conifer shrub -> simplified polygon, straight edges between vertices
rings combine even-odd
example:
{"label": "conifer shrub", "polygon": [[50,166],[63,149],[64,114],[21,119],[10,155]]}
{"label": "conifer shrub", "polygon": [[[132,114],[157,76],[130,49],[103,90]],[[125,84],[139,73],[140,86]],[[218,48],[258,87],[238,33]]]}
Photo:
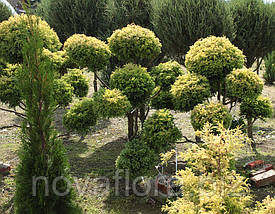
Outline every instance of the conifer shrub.
{"label": "conifer shrub", "polygon": [[173,85],[176,80],[178,76],[182,75],[184,73],[182,67],[181,69],[181,65],[175,61],[169,61],[165,63],[160,63],[160,64],[156,66],[151,69],[150,74],[153,78],[155,82],[156,86],[160,86],[162,90],[169,90],[171,89],[171,85]]}
{"label": "conifer shrub", "polygon": [[95,106],[95,111],[98,115],[99,117],[106,118],[116,117],[125,116],[127,112],[131,111],[131,105],[128,99],[125,95],[123,95],[121,91],[117,89],[110,90],[108,89],[103,89],[98,92],[94,93],[93,95]]}
{"label": "conifer shrub", "polygon": [[76,64],[82,68],[88,67],[90,71],[97,71],[103,69],[108,64],[111,53],[107,44],[104,42],[94,37],[90,37],[83,34],[75,34],[68,38],[64,44],[64,49],[67,53],[71,60]]}
{"label": "conifer shrub", "polygon": [[261,94],[263,89],[263,82],[257,74],[250,69],[236,69],[230,74],[226,77],[226,84],[227,96],[237,98],[241,100],[245,98],[255,98]]}
{"label": "conifer shrub", "polygon": [[11,11],[4,3],[0,2],[0,23],[5,20],[7,20],[11,15],[12,17],[12,13]]}
{"label": "conifer shrub", "polygon": [[253,213],[252,211],[252,214],[270,214],[275,212],[275,197],[271,198],[270,195],[268,196],[261,202],[257,202],[256,207]]}
{"label": "conifer shrub", "polygon": [[229,73],[233,71],[233,69],[237,69],[242,68],[244,63],[245,57],[241,51],[229,41],[229,39],[222,37],[209,36],[209,37],[199,40],[192,45],[186,56],[185,64],[188,71],[205,76],[211,81],[215,81],[216,82],[224,79]]}
{"label": "conifer shrub", "polygon": [[2,68],[0,71],[0,100],[1,102],[9,105],[9,107],[15,107],[19,105],[22,99],[21,93],[19,88],[18,87],[18,80],[17,82],[18,77],[18,73],[21,67],[17,64],[14,65],[10,64],[3,64]]}
{"label": "conifer shrub", "polygon": [[171,149],[175,146],[176,141],[180,139],[181,138],[181,134],[180,130],[176,127],[173,115],[167,110],[163,109],[157,111],[149,118],[145,121],[144,126],[142,131],[141,140],[145,142],[149,147],[151,149],[156,153],[158,154],[162,152],[166,152]]}
{"label": "conifer shrub", "polygon": [[115,89],[115,88],[120,90],[124,95],[126,95],[132,106],[135,107],[139,106],[145,102],[150,96],[155,86],[154,82],[152,78],[147,71],[147,69],[138,65],[132,64],[127,64],[121,68],[117,68],[112,74],[111,76],[110,83],[111,88]]}
{"label": "conifer shrub", "polygon": [[74,131],[78,133],[83,135],[87,134],[91,127],[95,125],[97,121],[97,114],[94,109],[95,103],[94,105],[94,100],[91,98],[84,98],[84,99],[73,105],[66,113],[63,118],[63,123],[66,128],[71,131]]}
{"label": "conifer shrub", "polygon": [[128,63],[132,63],[139,64],[146,62],[150,62],[156,58],[161,52],[161,48],[162,46],[159,39],[155,35],[153,32],[148,29],[132,24],[126,27],[114,31],[112,35],[108,39],[108,44],[112,53],[124,64]]}
{"label": "conifer shrub", "polygon": [[61,107],[65,107],[69,105],[72,101],[73,93],[74,88],[69,84],[62,79],[57,79],[54,81],[53,90],[54,98],[59,106]]}
{"label": "conifer shrub", "polygon": [[154,31],[163,43],[164,51],[166,53],[173,56],[184,56],[188,51],[190,46],[194,44],[199,39],[207,37],[211,35],[218,36],[225,36],[231,39],[234,37],[234,31],[235,31],[231,14],[226,2],[219,0],[152,0],[152,13],[151,18]]}
{"label": "conifer shrub", "polygon": [[69,69],[67,73],[63,76],[60,78],[64,81],[69,84],[73,87],[73,92],[75,96],[80,97],[84,97],[87,95],[89,87],[88,82],[88,80],[85,75],[84,75],[82,70],[78,69]]}
{"label": "conifer shrub", "polygon": [[158,156],[146,143],[139,139],[135,139],[131,141],[126,143],[124,148],[121,152],[116,161],[116,166],[118,169],[129,170],[129,174],[131,179],[135,179],[139,176],[146,176],[151,175],[155,165],[156,165],[159,158]]}
{"label": "conifer shrub", "polygon": [[268,54],[267,55],[264,59],[265,69],[265,73],[264,71],[263,77],[265,81],[265,83],[269,84],[273,84],[275,81],[275,51],[272,52]]}
{"label": "conifer shrub", "polygon": [[[157,96],[153,97],[151,100],[151,106],[156,109],[162,109],[166,108],[167,109],[171,109],[171,110],[175,108],[174,105],[174,97],[170,91],[162,90],[158,87],[157,88],[153,90],[157,93],[158,93]],[[157,91],[160,90],[159,92]],[[154,92],[153,93],[154,95]]]}
{"label": "conifer shrub", "polygon": [[172,84],[171,92],[174,98],[174,101],[175,109],[186,112],[191,110],[197,105],[203,102],[208,98],[210,97],[210,86],[208,81],[206,77],[199,75],[197,75],[190,73],[179,76],[173,85]]}
{"label": "conifer shrub", "polygon": [[208,123],[212,125],[212,126],[216,126],[220,123],[222,123],[224,127],[225,128],[229,128],[231,124],[232,118],[232,117],[227,108],[227,107],[220,103],[211,102],[209,103],[205,102],[207,103],[200,104],[196,106],[195,107],[192,111],[191,114],[191,123],[195,131],[200,130],[202,130],[204,126]]}
{"label": "conifer shrub", "polygon": [[[2,58],[6,61],[10,63],[21,63],[23,59],[22,52],[22,48],[28,37],[30,33],[29,26],[27,19],[27,15],[23,14],[11,17],[7,20],[0,23],[0,47],[1,45],[0,54],[0,58]],[[57,35],[50,27],[47,23],[40,18],[36,16],[32,15],[31,19],[38,22],[39,33],[43,40],[43,47],[48,49],[51,51],[57,51],[61,48],[61,44]]]}

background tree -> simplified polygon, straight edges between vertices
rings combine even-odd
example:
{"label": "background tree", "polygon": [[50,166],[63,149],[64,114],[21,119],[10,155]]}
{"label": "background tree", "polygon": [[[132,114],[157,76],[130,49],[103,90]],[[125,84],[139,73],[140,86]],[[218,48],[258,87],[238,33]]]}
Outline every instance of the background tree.
{"label": "background tree", "polygon": [[[65,212],[66,213],[76,213],[74,206],[74,197],[72,189],[70,185],[72,180],[69,174],[69,166],[65,151],[61,140],[57,138],[57,134],[53,127],[53,112],[56,106],[53,97],[54,71],[51,67],[48,61],[41,61],[42,50],[43,46],[43,37],[41,37],[39,26],[39,20],[33,18],[32,16],[24,15],[29,28],[29,33],[25,35],[26,41],[23,45],[23,53],[22,51],[23,60],[22,69],[20,70],[19,83],[18,85],[25,100],[25,114],[22,126],[22,132],[21,137],[22,145],[20,155],[20,163],[17,170],[16,179],[15,213],[19,214],[40,213],[44,214]],[[33,179],[41,176],[45,177],[47,181],[37,182],[34,190]],[[56,191],[52,188],[57,177],[63,179],[56,183]],[[60,197],[56,192],[63,194],[65,195]]]}
{"label": "background tree", "polygon": [[242,50],[247,58],[246,65],[249,69],[257,59],[262,58],[272,51],[275,47],[275,37],[274,39],[275,31],[275,11],[271,4],[266,4],[261,0],[231,0],[229,3],[231,8],[232,14],[236,28],[236,36],[232,43]]}
{"label": "background tree", "polygon": [[156,34],[161,40],[163,44],[165,53],[174,56],[179,56],[181,57],[186,54],[192,44],[199,39],[212,35],[219,36],[226,36],[232,40],[234,37],[234,33],[233,20],[226,2],[222,0],[176,0],[172,1],[168,0],[152,0],[152,20],[153,28]]}
{"label": "background tree", "polygon": [[4,3],[0,2],[0,23],[5,20],[7,20],[11,15],[12,17],[12,13],[11,11]]}
{"label": "background tree", "polygon": [[112,31],[109,30],[109,20],[108,16],[106,12],[106,0],[100,0],[102,1],[94,0],[85,1],[79,0],[61,0],[57,1],[53,0],[41,0],[37,8],[37,14],[45,19],[49,24],[57,33],[62,42],[65,42],[68,38],[74,34],[83,34],[103,39],[107,38]]}
{"label": "background tree", "polygon": [[265,73],[264,71],[263,77],[265,81],[265,83],[269,84],[273,84],[275,81],[275,51],[274,51],[270,53],[265,56],[264,61],[265,69]]}

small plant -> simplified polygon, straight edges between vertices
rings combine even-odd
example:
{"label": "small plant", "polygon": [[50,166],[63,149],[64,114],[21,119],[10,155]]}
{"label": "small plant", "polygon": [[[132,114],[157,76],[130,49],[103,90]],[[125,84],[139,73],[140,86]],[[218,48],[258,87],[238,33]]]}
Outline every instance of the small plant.
{"label": "small plant", "polygon": [[257,202],[256,207],[254,211],[254,212],[251,213],[253,214],[271,214],[275,213],[275,200],[274,196],[272,199],[270,196],[268,196],[260,203],[261,202]]}
{"label": "small plant", "polygon": [[63,118],[63,123],[65,127],[69,130],[74,131],[82,135],[83,135],[87,134],[91,127],[95,125],[97,121],[97,115],[95,111],[94,110],[94,100],[91,98],[84,98],[84,99],[74,105],[71,109],[67,111]]}
{"label": "small plant", "polygon": [[155,165],[156,165],[159,158],[157,154],[145,143],[141,140],[137,139],[134,139],[126,144],[124,149],[121,152],[116,161],[116,167],[119,169],[129,170],[130,177],[133,179],[137,178],[139,176],[144,176],[151,175]]}
{"label": "small plant", "polygon": [[204,126],[208,123],[212,125],[212,126],[216,126],[220,123],[222,123],[225,128],[229,128],[231,124],[232,118],[232,117],[227,108],[227,107],[220,103],[209,102],[211,103],[206,103],[200,104],[195,107],[191,113],[191,123],[195,131],[198,130],[202,130]]}
{"label": "small plant", "polygon": [[101,90],[93,94],[94,101],[95,105],[95,110],[99,117],[106,118],[116,117],[125,116],[127,112],[129,112],[132,108],[130,103],[126,96],[122,94],[121,90],[115,89],[111,90],[107,89],[106,90],[102,89]]}
{"label": "small plant", "polygon": [[111,51],[121,62],[126,63],[142,64],[142,62],[150,62],[156,58],[161,52],[161,48],[162,46],[159,40],[151,30],[132,24],[120,29],[114,31],[110,38],[108,38],[108,43]]}
{"label": "small plant", "polygon": [[112,89],[118,89],[125,95],[126,95],[130,102],[133,107],[138,107],[142,105],[150,96],[155,86],[154,82],[152,78],[147,71],[147,69],[138,65],[132,64],[127,64],[121,68],[117,68],[113,73],[111,76],[110,84]]}
{"label": "small plant", "polygon": [[84,97],[87,95],[89,87],[87,78],[86,77],[83,73],[83,71],[79,69],[69,69],[68,71],[61,79],[72,86],[74,95],[78,97]]}
{"label": "small plant", "polygon": [[264,59],[265,67],[265,71],[263,75],[263,77],[266,83],[269,84],[273,84],[275,81],[275,51],[272,52],[268,54],[267,55]]}
{"label": "small plant", "polygon": [[65,107],[69,105],[72,101],[73,93],[74,88],[69,84],[67,83],[62,79],[55,79],[54,81],[53,90],[54,98],[59,106],[61,107]]}
{"label": "small plant", "polygon": [[174,122],[174,118],[172,114],[167,110],[158,110],[149,118],[145,121],[143,130],[142,131],[141,140],[145,142],[155,153],[166,152],[171,149],[172,149],[175,144],[177,140],[181,138],[181,132],[176,126]]}
{"label": "small plant", "polygon": [[173,101],[174,101],[175,109],[186,112],[191,110],[197,105],[203,102],[208,98],[210,97],[210,86],[208,81],[206,77],[189,73],[178,77],[171,89],[171,92],[174,98]]}

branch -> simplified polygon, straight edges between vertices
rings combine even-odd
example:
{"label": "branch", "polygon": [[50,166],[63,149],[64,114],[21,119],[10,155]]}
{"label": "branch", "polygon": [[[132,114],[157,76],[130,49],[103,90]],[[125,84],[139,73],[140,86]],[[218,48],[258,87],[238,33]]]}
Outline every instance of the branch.
{"label": "branch", "polygon": [[13,113],[18,116],[24,119],[25,119],[25,116],[27,116],[23,114],[12,110],[6,109],[0,107],[0,110],[7,111],[5,112]]}
{"label": "branch", "polygon": [[101,83],[102,85],[108,89],[110,89],[110,88],[101,78],[97,76],[97,78]]}
{"label": "branch", "polygon": [[254,72],[258,71],[262,63],[263,59],[262,57],[261,59],[257,65],[258,66],[254,69],[253,73]]}
{"label": "branch", "polygon": [[3,130],[4,129],[16,127],[21,128],[21,126],[15,124],[13,125],[0,127],[0,130]]}
{"label": "branch", "polygon": [[186,140],[185,141],[177,142],[176,143],[176,144],[180,144],[189,143],[187,142],[197,144],[197,142],[195,141],[193,141],[189,139],[185,136],[182,137]]}

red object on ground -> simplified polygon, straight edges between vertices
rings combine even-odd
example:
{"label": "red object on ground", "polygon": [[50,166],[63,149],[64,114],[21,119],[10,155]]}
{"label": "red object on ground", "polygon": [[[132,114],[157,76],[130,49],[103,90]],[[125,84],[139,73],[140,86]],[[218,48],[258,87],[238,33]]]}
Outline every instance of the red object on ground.
{"label": "red object on ground", "polygon": [[250,176],[253,177],[254,176],[270,170],[275,168],[273,166],[272,164],[267,164],[265,165],[260,169],[256,171],[252,172],[251,172]]}
{"label": "red object on ground", "polygon": [[0,173],[2,174],[7,173],[11,170],[11,166],[8,164],[0,163]]}
{"label": "red object on ground", "polygon": [[259,174],[252,177],[251,180],[255,185],[257,187],[265,186],[271,184],[275,183],[275,170],[273,169],[271,169],[267,171]]}
{"label": "red object on ground", "polygon": [[262,160],[257,160],[246,164],[245,167],[251,169],[252,169],[263,166],[264,165],[264,161]]}

